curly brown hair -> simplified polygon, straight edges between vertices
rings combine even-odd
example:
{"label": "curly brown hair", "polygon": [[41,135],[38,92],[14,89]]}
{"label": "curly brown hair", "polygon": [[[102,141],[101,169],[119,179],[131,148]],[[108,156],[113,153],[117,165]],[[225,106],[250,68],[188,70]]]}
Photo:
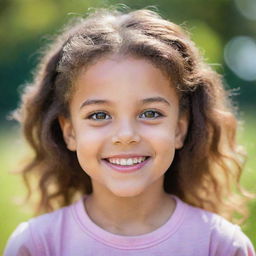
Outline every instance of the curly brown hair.
{"label": "curly brown hair", "polygon": [[58,119],[60,115],[69,116],[69,101],[74,89],[73,82],[79,71],[105,55],[114,54],[130,55],[147,59],[168,76],[179,92],[180,98],[180,109],[189,113],[189,127],[183,148],[176,151],[174,160],[165,174],[164,181],[164,191],[176,195],[189,204],[217,213],[234,222],[234,213],[238,213],[245,219],[248,215],[246,204],[248,196],[238,183],[242,172],[245,155],[236,141],[237,122],[228,92],[224,90],[221,76],[214,71],[206,64],[198,50],[190,39],[188,33],[179,26],[161,17],[155,11],[144,9],[133,11],[121,12],[114,9],[98,9],[85,17],[75,18],[70,24],[66,26],[44,53],[34,77],[33,81],[25,86],[20,107],[13,113],[13,117],[21,123],[26,138],[33,150],[34,156],[21,171],[26,185],[28,189],[27,200],[31,199],[33,183],[39,181],[35,189],[40,192],[35,209],[35,215],[50,211],[71,204],[79,195],[92,193],[92,186],[90,178],[82,169],[79,164],[75,152],[69,151],[66,146]]}

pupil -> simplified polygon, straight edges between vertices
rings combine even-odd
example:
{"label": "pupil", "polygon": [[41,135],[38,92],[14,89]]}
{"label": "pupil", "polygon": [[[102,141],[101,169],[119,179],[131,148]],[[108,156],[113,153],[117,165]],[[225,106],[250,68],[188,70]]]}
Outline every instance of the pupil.
{"label": "pupil", "polygon": [[105,113],[97,113],[97,119],[104,119],[105,115]]}
{"label": "pupil", "polygon": [[146,116],[150,118],[154,117],[154,112],[152,111],[147,111],[146,114],[147,112]]}

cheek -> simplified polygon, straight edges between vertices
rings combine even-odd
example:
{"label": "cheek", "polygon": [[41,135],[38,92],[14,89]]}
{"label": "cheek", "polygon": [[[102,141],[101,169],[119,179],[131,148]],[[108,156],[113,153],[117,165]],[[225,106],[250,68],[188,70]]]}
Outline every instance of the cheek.
{"label": "cheek", "polygon": [[84,126],[80,126],[77,130],[76,136],[76,140],[78,147],[82,148],[86,148],[95,147],[102,143],[106,137],[107,132],[106,129],[105,129],[101,127],[94,127]]}
{"label": "cheek", "polygon": [[77,143],[76,151],[79,163],[84,170],[91,168],[91,167],[100,157],[101,148],[103,144],[104,138],[104,133],[100,132],[100,133],[95,130],[88,130],[87,128],[86,132],[81,132],[84,130],[80,130],[76,135],[76,145]]}
{"label": "cheek", "polygon": [[148,141],[150,142],[151,146],[155,152],[156,156],[156,162],[157,160],[160,166],[161,164],[161,168],[163,171],[167,169],[171,164],[173,160],[175,152],[175,130],[174,128],[169,126],[168,129],[144,129],[144,136],[146,136]]}
{"label": "cheek", "polygon": [[153,144],[171,145],[174,143],[175,139],[175,128],[170,125],[167,125],[163,126],[157,126],[147,127],[143,127],[142,132],[143,130],[143,136],[146,136],[148,140],[150,140],[155,143]]}

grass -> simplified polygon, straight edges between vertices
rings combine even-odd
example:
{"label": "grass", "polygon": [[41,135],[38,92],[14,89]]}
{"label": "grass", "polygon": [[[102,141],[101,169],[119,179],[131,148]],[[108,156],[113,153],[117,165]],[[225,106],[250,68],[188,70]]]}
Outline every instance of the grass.
{"label": "grass", "polygon": [[[16,168],[18,164],[18,159],[21,159],[26,150],[24,144],[15,128],[9,129],[3,129],[0,133],[0,142],[1,140],[0,148],[1,162],[0,181],[0,200],[1,205],[0,214],[0,255],[3,250],[8,238],[12,232],[20,222],[28,220],[31,216],[31,214],[27,208],[19,207],[13,202],[19,199],[20,196],[24,195],[24,189],[20,177],[9,174],[8,172]],[[242,179],[242,185],[252,191],[256,192],[256,135],[255,137],[256,119],[254,113],[247,109],[245,117],[244,115],[245,124],[243,133],[240,132],[239,139],[246,148],[248,152],[248,160]],[[245,225],[242,228],[246,235],[250,238],[256,248],[256,215],[252,213],[256,213],[256,200],[252,200],[249,206],[251,214]]]}
{"label": "grass", "polygon": [[[243,113],[244,127],[243,132],[240,133],[238,137],[240,142],[244,145],[248,153],[247,157],[248,157],[244,172],[241,181],[242,185],[249,190],[256,193],[256,136],[255,132],[256,124],[256,120],[255,115],[252,109],[248,109]],[[250,202],[249,206],[250,212],[250,216],[246,223],[242,228],[245,233],[251,240],[256,249],[256,214],[255,216],[256,210],[256,198]]]}
{"label": "grass", "polygon": [[0,180],[0,198],[1,202],[0,217],[0,256],[5,244],[10,234],[19,223],[26,220],[30,217],[30,214],[23,209],[17,207],[14,203],[20,196],[24,195],[24,188],[21,181],[21,178],[7,173],[17,167],[17,159],[21,158],[24,152],[24,144],[19,138],[17,133],[15,129],[12,129],[7,132],[0,132],[0,139],[1,142],[0,147],[1,163]]}

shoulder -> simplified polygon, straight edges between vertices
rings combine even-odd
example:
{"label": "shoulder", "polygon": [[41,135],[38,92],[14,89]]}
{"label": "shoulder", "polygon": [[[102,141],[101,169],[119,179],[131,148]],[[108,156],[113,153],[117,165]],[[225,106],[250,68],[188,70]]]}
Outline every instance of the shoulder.
{"label": "shoulder", "polygon": [[204,230],[206,232],[215,233],[220,235],[224,238],[222,239],[232,236],[233,233],[236,227],[237,226],[233,224],[221,216],[212,212],[203,209],[198,207],[196,207],[182,201],[178,198],[178,204],[181,209],[182,206],[184,213],[185,211],[184,218],[184,222],[187,226],[195,228],[200,228],[200,230]]}
{"label": "shoulder", "polygon": [[254,248],[251,242],[247,236],[243,232],[239,226],[232,223],[228,221],[219,215],[215,215],[213,219],[215,220],[212,222],[211,231],[211,251],[216,253],[212,255],[224,255],[245,256],[255,256]]}
{"label": "shoulder", "polygon": [[17,227],[11,235],[6,245],[4,252],[4,256],[12,256],[21,255],[28,256],[36,253],[36,249],[34,245],[33,238],[31,235],[30,226],[28,222],[21,222]]}
{"label": "shoulder", "polygon": [[26,222],[21,223],[18,226],[10,236],[5,249],[4,256],[11,256],[22,255],[26,256],[33,255],[43,255],[45,250],[45,246],[48,246],[48,242],[55,239],[60,235],[59,233],[64,225],[70,217],[69,215],[71,211],[72,205],[70,206],[64,207],[53,212],[44,214],[43,215],[32,218]]}
{"label": "shoulder", "polygon": [[29,220],[29,222],[33,234],[34,230],[37,230],[37,233],[44,233],[51,232],[52,234],[53,228],[54,227],[61,226],[66,219],[67,219],[67,215],[69,215],[71,206],[64,207],[49,213],[44,214],[36,217]]}
{"label": "shoulder", "polygon": [[251,242],[248,237],[244,234],[239,226],[232,223],[227,220],[223,217],[219,215],[197,207],[192,206],[183,202],[186,212],[184,220],[184,224],[192,230],[194,230],[194,235],[198,234],[198,237],[201,237],[203,241],[209,244],[209,249],[210,255],[215,255],[222,256],[220,255],[252,256],[256,256]]}

